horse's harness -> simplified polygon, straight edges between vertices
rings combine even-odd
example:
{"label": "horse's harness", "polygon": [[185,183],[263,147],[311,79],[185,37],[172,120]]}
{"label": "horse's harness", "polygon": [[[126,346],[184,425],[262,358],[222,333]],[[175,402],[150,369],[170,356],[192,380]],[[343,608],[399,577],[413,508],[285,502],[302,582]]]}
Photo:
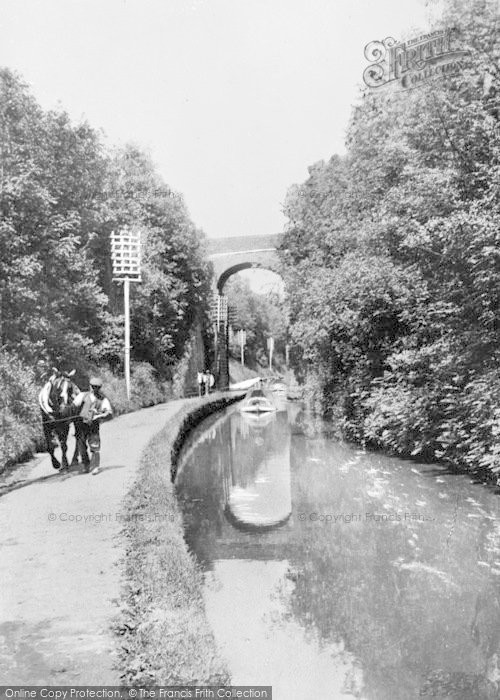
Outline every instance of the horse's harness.
{"label": "horse's harness", "polygon": [[57,418],[56,415],[61,415],[61,404],[69,409],[71,408],[70,399],[76,388],[76,393],[79,393],[79,389],[65,374],[49,378],[50,386],[48,402],[54,410],[55,414],[50,414],[45,411],[41,405],[42,410],[44,414],[51,423],[57,423],[70,422],[74,420],[75,416],[71,414],[71,409],[67,416]]}

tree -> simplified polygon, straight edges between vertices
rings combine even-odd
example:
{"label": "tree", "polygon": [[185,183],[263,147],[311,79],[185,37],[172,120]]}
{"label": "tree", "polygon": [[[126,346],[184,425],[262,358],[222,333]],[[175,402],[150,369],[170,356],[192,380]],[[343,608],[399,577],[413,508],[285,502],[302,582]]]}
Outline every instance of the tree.
{"label": "tree", "polygon": [[[245,356],[249,365],[254,367],[258,364],[267,365],[267,339],[272,336],[275,342],[275,357],[284,356],[286,337],[286,320],[283,305],[276,294],[260,294],[253,292],[247,280],[235,274],[227,282],[224,289],[224,293],[228,298],[228,302],[235,310],[234,329],[246,329],[246,347]],[[239,359],[239,346],[233,349],[235,356]]]}
{"label": "tree", "polygon": [[191,329],[196,320],[202,323],[208,312],[207,301],[210,295],[210,270],[204,256],[204,236],[191,222],[182,196],[172,191],[157,174],[149,157],[136,147],[128,146],[124,150],[116,152],[112,166],[115,193],[113,217],[117,228],[125,225],[138,227],[142,232],[142,284],[134,286],[131,304],[131,320],[133,340],[133,357],[149,362],[164,375],[169,374],[171,367],[181,357]]}
{"label": "tree", "polygon": [[117,353],[122,310],[120,291],[112,281],[109,235],[124,226],[140,227],[143,235],[144,282],[133,291],[132,322],[134,338],[134,360],[151,362],[162,375],[181,357],[196,315],[201,319],[206,312],[210,272],[203,253],[203,235],[192,224],[181,196],[175,193],[161,180],[148,156],[132,145],[109,153],[98,134],[85,123],[74,126],[65,113],[43,112],[18,76],[6,69],[0,71],[0,146],[1,150],[0,233],[0,262],[1,342],[8,351],[17,353],[29,365],[40,368],[52,364],[81,364],[105,361],[116,367],[121,363]]}
{"label": "tree", "polygon": [[85,244],[100,204],[90,196],[92,190],[99,191],[102,169],[97,166],[101,163],[100,146],[96,135],[86,124],[75,130],[64,114],[43,113],[30,95],[21,80],[7,69],[0,73],[0,142],[1,146],[0,241],[0,254],[2,342],[7,350],[14,351],[32,366],[42,362],[64,362],[73,356],[85,353],[103,328],[106,299],[98,283],[97,274]]}
{"label": "tree", "polygon": [[[367,439],[405,454],[421,454],[473,464],[487,463],[496,470],[496,436],[494,400],[484,402],[484,412],[475,407],[480,386],[488,386],[492,398],[499,390],[490,373],[499,367],[499,188],[499,38],[495,28],[497,17],[495,3],[479,0],[467,5],[460,0],[449,0],[439,26],[457,26],[459,46],[472,52],[459,75],[403,92],[367,92],[353,113],[349,129],[347,155],[313,165],[306,183],[290,190],[284,210],[290,220],[280,252],[287,287],[292,336],[300,349],[296,361],[302,376],[312,376],[325,411],[340,401],[344,425],[351,436]],[[472,443],[462,437],[471,429],[472,415],[486,422],[486,431],[475,432]],[[454,446],[450,436],[461,436]]]}

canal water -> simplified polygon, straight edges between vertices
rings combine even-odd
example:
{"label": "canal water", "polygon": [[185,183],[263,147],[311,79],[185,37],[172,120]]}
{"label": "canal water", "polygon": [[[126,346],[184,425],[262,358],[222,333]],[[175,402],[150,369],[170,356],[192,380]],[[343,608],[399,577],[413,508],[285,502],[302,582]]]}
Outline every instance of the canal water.
{"label": "canal water", "polygon": [[237,406],[208,419],[193,434],[181,453],[175,487],[183,510],[187,543],[204,571],[204,594],[208,618],[235,685],[272,685],[274,700],[350,699],[403,700],[424,697],[475,700],[500,697],[500,498],[493,489],[475,483],[467,476],[448,473],[446,469],[364,452],[324,436],[308,437],[306,415],[297,404],[288,404],[286,410],[260,417],[240,413]]}

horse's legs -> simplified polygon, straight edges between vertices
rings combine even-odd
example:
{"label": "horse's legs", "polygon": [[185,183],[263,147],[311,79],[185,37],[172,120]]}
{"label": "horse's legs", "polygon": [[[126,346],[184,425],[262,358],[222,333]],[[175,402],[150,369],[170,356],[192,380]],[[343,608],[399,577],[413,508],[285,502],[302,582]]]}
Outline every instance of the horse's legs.
{"label": "horse's legs", "polygon": [[75,446],[72,458],[69,466],[75,466],[78,464],[79,450],[79,421],[74,421]]}
{"label": "horse's legs", "polygon": [[45,419],[45,415],[42,413],[42,423],[47,452],[48,452],[51,458],[53,468],[58,470],[61,466],[59,462],[56,458],[54,454],[55,448],[57,444],[50,421]]}
{"label": "horse's legs", "polygon": [[62,453],[62,469],[64,470],[68,469],[67,452],[67,439],[69,431],[69,426],[66,422],[59,430],[58,435]]}

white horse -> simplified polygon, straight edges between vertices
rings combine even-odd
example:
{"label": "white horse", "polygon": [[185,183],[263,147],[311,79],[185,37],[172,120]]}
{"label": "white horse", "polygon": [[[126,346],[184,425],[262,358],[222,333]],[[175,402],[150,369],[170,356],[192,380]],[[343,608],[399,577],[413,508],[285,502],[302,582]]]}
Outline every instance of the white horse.
{"label": "white horse", "polygon": [[210,391],[215,384],[215,379],[213,375],[210,371],[206,370],[206,371],[197,373],[198,392],[199,396],[208,395]]}

